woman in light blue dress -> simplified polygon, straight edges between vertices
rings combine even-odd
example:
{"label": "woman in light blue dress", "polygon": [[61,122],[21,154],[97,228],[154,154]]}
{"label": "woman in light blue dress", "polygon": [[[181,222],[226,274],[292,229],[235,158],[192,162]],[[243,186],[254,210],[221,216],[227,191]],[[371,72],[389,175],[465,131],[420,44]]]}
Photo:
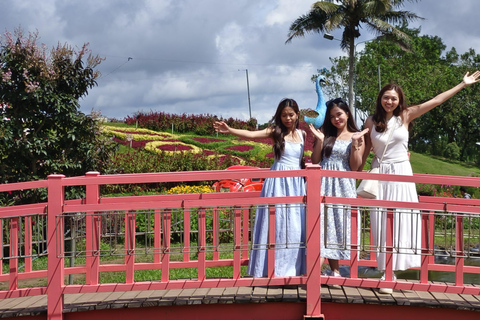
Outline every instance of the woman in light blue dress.
{"label": "woman in light blue dress", "polygon": [[[322,169],[343,171],[358,170],[362,164],[362,158],[365,145],[363,136],[368,130],[359,133],[348,106],[341,98],[327,101],[327,108],[325,121],[321,129],[317,130],[311,125],[310,129],[316,138],[312,155],[312,163],[320,163]],[[350,210],[341,206],[329,206],[325,212],[323,205],[321,210],[321,264],[327,257],[333,276],[340,276],[339,265],[339,259],[350,259]],[[321,186],[321,196],[356,198],[356,188],[355,179],[348,178],[322,177]]]}
{"label": "woman in light blue dress", "polygon": [[[223,122],[215,122],[214,126],[217,132],[227,133],[246,138],[271,138],[273,143],[273,150],[276,158],[270,170],[300,170],[304,152],[305,132],[299,129],[299,107],[293,99],[284,99],[280,103],[274,116],[270,122],[270,126],[263,130],[257,131],[244,130],[231,128]],[[296,276],[305,274],[306,270],[305,249],[305,207],[300,204],[276,204],[275,217],[275,276]],[[256,211],[252,239],[252,248],[247,272],[255,277],[267,277],[268,257],[267,253],[268,245],[268,223],[269,215],[267,206],[259,206]],[[306,193],[304,177],[281,177],[279,178],[266,178],[261,192],[262,197],[302,196]]]}

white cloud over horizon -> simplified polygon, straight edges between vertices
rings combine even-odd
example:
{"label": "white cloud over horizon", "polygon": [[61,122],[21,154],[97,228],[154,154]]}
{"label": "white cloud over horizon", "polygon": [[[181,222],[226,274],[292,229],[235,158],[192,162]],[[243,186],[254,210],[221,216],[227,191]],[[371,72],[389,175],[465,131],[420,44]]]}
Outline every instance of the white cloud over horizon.
{"label": "white cloud over horizon", "polygon": [[[102,74],[97,84],[81,102],[81,110],[86,113],[95,110],[110,118],[122,119],[139,111],[153,111],[182,114],[210,114],[247,120],[249,116],[245,68],[248,69],[252,115],[262,124],[270,119],[279,101],[286,96],[297,100],[301,108],[313,108],[316,104],[315,85],[309,80],[318,68],[331,67],[329,57],[344,55],[336,41],[328,41],[319,34],[307,34],[305,38],[295,39],[290,44],[285,44],[290,24],[301,15],[307,13],[314,0],[240,0],[236,1],[214,0],[101,0],[42,0],[0,0],[0,31],[11,31],[20,26],[27,32],[38,30],[41,41],[51,47],[60,42],[80,47],[87,41],[92,52],[106,58],[98,67]],[[413,12],[426,19],[410,25],[421,27],[421,33],[441,38],[449,50],[454,46],[460,54],[472,48],[480,52],[480,30],[475,27],[480,5],[479,0],[457,0],[454,5],[450,0],[424,0],[416,3],[407,3],[403,9]],[[360,42],[374,37],[364,27]],[[340,37],[340,30],[335,35]]]}

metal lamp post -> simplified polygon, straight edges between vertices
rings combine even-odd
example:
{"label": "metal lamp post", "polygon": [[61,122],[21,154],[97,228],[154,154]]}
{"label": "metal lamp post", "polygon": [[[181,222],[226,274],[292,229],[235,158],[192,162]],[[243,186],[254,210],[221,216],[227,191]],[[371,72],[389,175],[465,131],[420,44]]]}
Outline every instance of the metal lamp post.
{"label": "metal lamp post", "polygon": [[[250,119],[252,118],[251,109],[250,95],[249,84],[248,69],[244,69],[244,70],[246,74],[247,91],[248,98],[249,112]],[[238,69],[240,70],[238,71],[244,71],[242,70]]]}
{"label": "metal lamp post", "polygon": [[[356,61],[357,45],[364,43],[382,39],[383,37],[384,36],[380,36],[373,39],[371,39],[359,42],[354,45],[354,91],[352,95],[353,96],[355,97],[354,100],[355,115],[354,113],[355,121],[356,124],[357,122],[357,107],[355,102],[356,100],[356,86],[357,82],[356,71]],[[336,38],[332,35],[326,32],[323,36],[325,39],[332,40],[343,41],[341,40]],[[378,78],[379,90],[381,90],[381,79],[380,64],[378,64]]]}

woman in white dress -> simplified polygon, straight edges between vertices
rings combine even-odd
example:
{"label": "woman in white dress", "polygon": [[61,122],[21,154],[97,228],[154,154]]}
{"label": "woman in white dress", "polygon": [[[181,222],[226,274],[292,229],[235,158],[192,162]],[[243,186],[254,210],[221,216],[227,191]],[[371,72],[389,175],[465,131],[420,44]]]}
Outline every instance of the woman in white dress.
{"label": "woman in white dress", "polygon": [[[379,167],[379,173],[406,175],[413,175],[412,168],[409,161],[408,152],[409,125],[416,118],[424,114],[448,99],[465,87],[479,81],[480,71],[476,71],[471,76],[467,71],[461,83],[426,102],[406,107],[404,94],[400,86],[393,84],[389,84],[382,88],[377,97],[375,113],[367,119],[365,126],[370,132],[370,139],[366,139],[366,147],[363,159],[363,164],[373,146],[375,157],[372,163],[372,168]],[[396,210],[394,214],[393,253],[393,271],[398,271],[420,266],[421,232],[421,217],[419,211],[405,210]],[[379,210],[371,214],[371,229],[373,240],[373,245],[377,251],[377,269],[385,271],[386,245],[386,210]],[[418,202],[415,184],[403,182],[386,182],[379,182],[378,199],[383,200]],[[392,293],[392,289],[386,288],[381,288],[380,293]]]}

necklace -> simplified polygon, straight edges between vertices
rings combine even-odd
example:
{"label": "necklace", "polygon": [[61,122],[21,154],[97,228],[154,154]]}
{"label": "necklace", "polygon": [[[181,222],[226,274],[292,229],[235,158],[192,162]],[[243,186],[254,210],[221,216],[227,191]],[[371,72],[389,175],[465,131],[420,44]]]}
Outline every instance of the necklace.
{"label": "necklace", "polygon": [[286,135],[285,136],[285,140],[291,142],[300,142],[300,139],[297,133],[296,134],[296,130],[295,130],[293,131],[292,131]]}

